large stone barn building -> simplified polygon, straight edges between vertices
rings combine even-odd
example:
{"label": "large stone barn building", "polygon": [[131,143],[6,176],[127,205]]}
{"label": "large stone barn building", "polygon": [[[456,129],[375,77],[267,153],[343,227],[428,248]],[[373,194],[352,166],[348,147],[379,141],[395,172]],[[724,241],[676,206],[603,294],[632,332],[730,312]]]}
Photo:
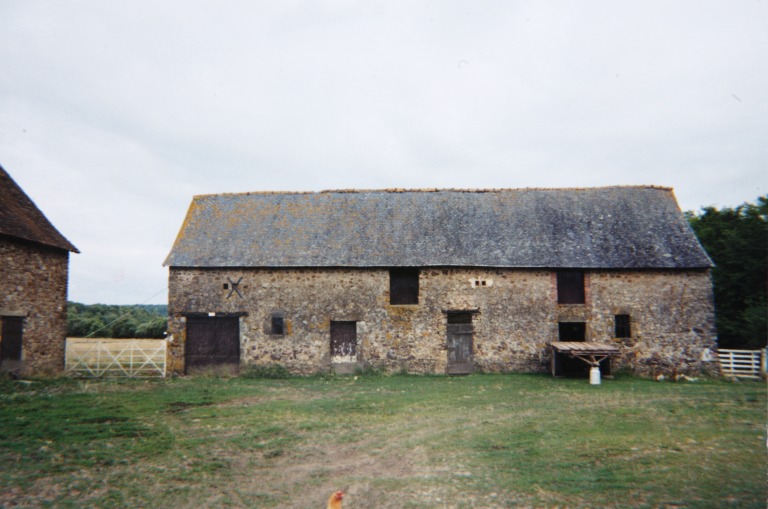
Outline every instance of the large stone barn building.
{"label": "large stone barn building", "polygon": [[64,366],[67,319],[66,313],[69,261],[69,252],[79,252],[49,221],[4,169],[0,166],[0,370],[16,372],[20,374],[43,374],[60,372]]}
{"label": "large stone barn building", "polygon": [[366,369],[428,373],[468,373],[474,371],[547,371],[551,365],[551,342],[582,341],[611,345],[617,352],[613,366],[642,374],[701,372],[706,351],[715,346],[714,315],[709,258],[685,220],[669,187],[609,187],[581,189],[423,190],[329,191],[313,193],[254,193],[195,196],[165,265],[169,267],[169,327],[172,369],[179,373],[214,364],[264,365],[277,363],[296,373]]}

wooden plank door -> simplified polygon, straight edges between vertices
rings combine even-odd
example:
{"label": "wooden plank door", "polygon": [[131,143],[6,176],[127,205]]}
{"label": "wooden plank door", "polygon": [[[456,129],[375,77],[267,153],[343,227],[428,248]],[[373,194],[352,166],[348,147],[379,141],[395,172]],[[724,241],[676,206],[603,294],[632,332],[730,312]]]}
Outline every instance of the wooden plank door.
{"label": "wooden plank door", "polygon": [[468,312],[449,312],[447,318],[447,340],[448,362],[446,370],[447,374],[468,374],[472,373],[474,369],[473,354],[473,333],[472,314]]}
{"label": "wooden plank door", "polygon": [[0,318],[2,324],[2,328],[0,332],[1,343],[0,344],[0,364],[4,361],[12,362],[17,361],[21,361],[22,355],[23,317],[13,317],[5,316]]}
{"label": "wooden plank door", "polygon": [[235,317],[188,317],[187,322],[187,335],[185,349],[185,369],[188,373],[191,368],[230,364],[238,365],[240,361],[239,319]]}
{"label": "wooden plank door", "polygon": [[331,359],[333,363],[351,363],[357,361],[356,354],[357,339],[356,328],[356,322],[352,321],[332,321],[330,325],[331,345]]}

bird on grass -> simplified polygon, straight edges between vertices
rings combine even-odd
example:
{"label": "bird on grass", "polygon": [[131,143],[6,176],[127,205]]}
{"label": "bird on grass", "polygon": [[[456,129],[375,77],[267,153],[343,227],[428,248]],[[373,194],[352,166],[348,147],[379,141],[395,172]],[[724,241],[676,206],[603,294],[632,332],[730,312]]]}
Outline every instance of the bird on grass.
{"label": "bird on grass", "polygon": [[333,493],[328,500],[327,509],[342,509],[342,499],[344,495],[343,491],[340,490]]}

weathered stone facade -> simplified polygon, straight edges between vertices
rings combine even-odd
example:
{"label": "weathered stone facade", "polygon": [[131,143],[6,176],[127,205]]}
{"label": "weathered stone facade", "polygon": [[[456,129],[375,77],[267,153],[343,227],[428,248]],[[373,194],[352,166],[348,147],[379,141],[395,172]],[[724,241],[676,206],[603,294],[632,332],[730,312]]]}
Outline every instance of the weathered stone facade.
{"label": "weathered stone facade", "polygon": [[[353,268],[341,269],[203,269],[171,267],[169,277],[169,333],[172,337],[169,364],[171,371],[183,374],[187,315],[239,316],[240,364],[279,364],[296,373],[307,374],[333,369],[330,344],[330,325],[332,321],[356,322],[357,344],[354,366],[370,366],[389,371],[445,373],[447,365],[447,312],[464,311],[472,313],[473,342],[472,355],[476,370],[540,372],[549,370],[550,354],[547,344],[558,339],[558,322],[585,322],[587,341],[612,342],[621,348],[621,356],[614,362],[614,370],[623,368],[642,375],[685,373],[694,374],[706,369],[701,357],[706,349],[715,347],[714,310],[709,270],[585,270],[585,304],[558,304],[555,273],[551,270],[517,269],[423,268],[419,271],[419,301],[412,305],[390,305],[389,270]],[[619,339],[614,338],[614,315],[630,315],[631,337]],[[284,322],[283,334],[272,334],[271,317],[280,315]]]}
{"label": "weathered stone facade", "polygon": [[55,373],[63,370],[66,333],[66,309],[69,254],[68,250],[53,248],[0,235],[0,320],[21,318],[23,324],[21,362],[3,360],[2,369],[17,371],[22,374],[38,374]]}

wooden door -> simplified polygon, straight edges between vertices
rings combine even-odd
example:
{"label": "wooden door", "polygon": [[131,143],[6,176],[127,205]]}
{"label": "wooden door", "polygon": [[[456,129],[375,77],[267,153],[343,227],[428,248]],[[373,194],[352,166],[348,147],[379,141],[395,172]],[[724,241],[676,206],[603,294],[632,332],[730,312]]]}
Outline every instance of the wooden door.
{"label": "wooden door", "polygon": [[447,339],[448,361],[446,373],[451,374],[468,374],[472,373],[474,369],[473,356],[473,333],[472,314],[468,312],[449,312],[447,318]]}
{"label": "wooden door", "polygon": [[239,317],[187,317],[187,335],[185,349],[185,369],[188,373],[191,368],[229,364],[239,365],[240,358]]}
{"label": "wooden door", "polygon": [[2,323],[2,328],[0,332],[0,338],[2,342],[0,344],[0,362],[5,361],[21,361],[22,352],[23,317],[13,317],[5,316],[0,319]]}
{"label": "wooden door", "polygon": [[356,322],[352,321],[332,321],[330,325],[331,345],[331,358],[333,363],[344,362],[356,362],[356,349],[357,343],[356,326]]}

